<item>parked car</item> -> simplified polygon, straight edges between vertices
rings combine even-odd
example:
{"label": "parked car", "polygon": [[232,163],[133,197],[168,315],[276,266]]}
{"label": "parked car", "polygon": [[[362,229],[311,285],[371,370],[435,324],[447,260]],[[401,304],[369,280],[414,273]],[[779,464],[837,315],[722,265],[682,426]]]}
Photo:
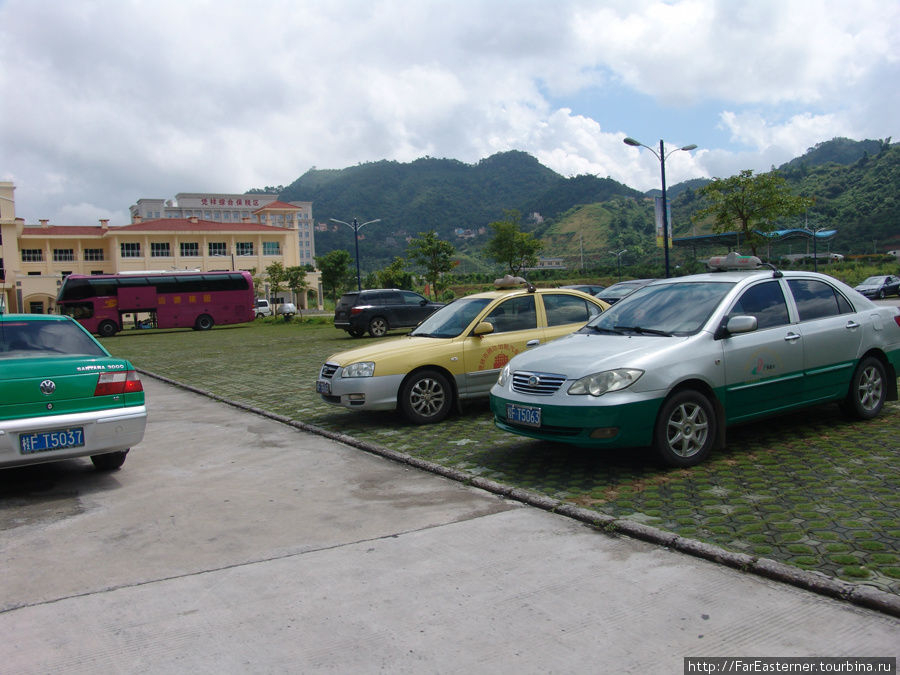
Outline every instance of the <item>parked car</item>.
{"label": "parked car", "polygon": [[420,295],[411,291],[394,289],[371,289],[343,294],[337,304],[334,320],[335,327],[347,331],[352,337],[360,337],[367,332],[373,337],[381,337],[391,330],[414,327],[436,310],[444,306],[444,303],[435,303]]}
{"label": "parked car", "polygon": [[900,365],[900,310],[895,307],[880,307],[829,276],[812,272],[726,271],[657,281],[635,291],[571,336],[514,357],[502,372],[490,395],[496,427],[519,435],[591,447],[653,447],[667,465],[686,467],[702,462],[714,447],[725,445],[725,426],[816,404],[837,401],[852,416],[865,419],[877,416],[886,400],[897,400],[897,376]]}
{"label": "parked car", "polygon": [[638,279],[619,282],[608,287],[594,296],[612,305],[632,292],[654,281],[654,279]]}
{"label": "parked car", "polygon": [[276,306],[276,314],[280,316],[285,316],[286,318],[290,318],[297,313],[296,306],[292,303],[286,302],[280,304]]}
{"label": "parked car", "polygon": [[582,291],[590,295],[595,296],[607,288],[602,285],[576,284],[578,285],[567,285],[560,287],[562,288]]}
{"label": "parked car", "polygon": [[260,318],[272,315],[272,307],[267,299],[256,299],[255,312],[256,318]]}
{"label": "parked car", "polygon": [[854,288],[866,297],[882,299],[889,295],[900,295],[900,277],[890,275],[870,276]]}
{"label": "parked car", "polygon": [[529,289],[491,291],[463,297],[438,310],[407,336],[335,354],[329,357],[321,369],[315,388],[326,402],[356,410],[399,410],[412,422],[422,424],[442,421],[458,401],[487,396],[501,368],[516,354],[531,346],[552,340],[578,329],[608,305],[588,295],[570,289]]}
{"label": "parked car", "polygon": [[147,414],[141,380],[129,361],[113,357],[78,323],[69,317],[53,315],[12,314],[0,316],[0,467],[11,467],[88,456],[98,470],[113,470],[122,465],[129,450],[143,439]]}

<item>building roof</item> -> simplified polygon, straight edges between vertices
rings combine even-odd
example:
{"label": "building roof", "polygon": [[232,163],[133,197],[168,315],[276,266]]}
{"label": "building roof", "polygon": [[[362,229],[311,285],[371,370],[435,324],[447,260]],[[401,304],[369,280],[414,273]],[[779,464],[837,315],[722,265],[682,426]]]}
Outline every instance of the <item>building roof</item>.
{"label": "building roof", "polygon": [[91,236],[102,236],[105,231],[101,226],[25,226],[22,232],[22,236],[40,236],[44,237],[49,236],[76,237]]}
{"label": "building roof", "polygon": [[275,200],[264,205],[252,213],[259,213],[268,210],[288,210],[299,211],[303,209],[294,205],[277,200]]}
{"label": "building roof", "polygon": [[111,233],[126,232],[130,233],[137,232],[203,231],[216,232],[284,232],[286,228],[273,226],[252,222],[226,223],[199,219],[181,218],[165,218],[148,220],[123,226],[111,227],[107,230]]}

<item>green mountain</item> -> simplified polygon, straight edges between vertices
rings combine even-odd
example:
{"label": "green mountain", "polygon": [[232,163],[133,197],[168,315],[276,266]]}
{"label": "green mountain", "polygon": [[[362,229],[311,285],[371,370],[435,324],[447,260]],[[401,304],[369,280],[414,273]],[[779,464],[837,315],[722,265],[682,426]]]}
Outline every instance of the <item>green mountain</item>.
{"label": "green mountain", "polygon": [[[544,255],[566,258],[571,266],[608,264],[617,250],[628,249],[630,262],[654,262],[659,256],[654,237],[654,198],[660,190],[641,193],[611,179],[585,175],[567,178],[554,172],[523,151],[502,152],[470,165],[456,160],[425,157],[409,163],[379,161],[336,170],[311,169],[279,192],[283,201],[312,201],[317,224],[328,223],[327,231],[316,231],[316,250],[320,255],[337,248],[354,251],[353,229],[329,220],[333,218],[347,222],[381,219],[359,230],[361,265],[365,273],[377,270],[405,253],[407,240],[431,229],[455,245],[463,262],[460,271],[489,271],[493,267],[482,258],[481,250],[491,234],[486,226],[514,208],[524,215],[523,227],[545,241]],[[805,154],[779,167],[797,193],[815,197],[815,204],[803,222],[783,223],[784,227],[810,226],[835,228],[839,232],[829,245],[832,251],[859,253],[900,247],[895,204],[900,184],[900,147],[886,141],[859,141],[837,138],[809,149]],[[668,187],[674,237],[707,233],[707,229],[691,222],[691,216],[701,207],[697,191],[707,180],[695,179]]]}

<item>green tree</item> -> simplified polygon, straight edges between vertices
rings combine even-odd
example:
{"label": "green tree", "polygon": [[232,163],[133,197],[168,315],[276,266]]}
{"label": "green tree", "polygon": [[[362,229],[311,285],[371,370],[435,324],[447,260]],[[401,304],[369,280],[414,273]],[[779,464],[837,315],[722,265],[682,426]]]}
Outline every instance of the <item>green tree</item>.
{"label": "green tree", "polygon": [[382,288],[397,288],[401,289],[412,290],[413,281],[412,276],[405,268],[406,262],[402,257],[395,257],[392,263],[385,268],[376,272],[375,275],[376,284]]}
{"label": "green tree", "polygon": [[407,256],[410,261],[425,268],[425,277],[430,285],[430,291],[436,295],[443,274],[452,270],[455,264],[454,257],[456,251],[453,245],[446,241],[440,239],[434,230],[427,232],[419,232],[420,237],[410,240],[407,250]]}
{"label": "green tree", "polygon": [[695,222],[711,216],[714,220],[713,231],[718,234],[739,230],[742,240],[750,246],[754,256],[765,240],[763,234],[775,230],[777,219],[801,213],[813,204],[813,199],[793,195],[785,178],[776,171],[754,175],[752,170],[742,170],[739,175],[724,179],[717,178],[698,190],[701,197],[705,199],[708,205],[693,216]]}
{"label": "green tree", "polygon": [[306,293],[309,288],[309,284],[306,275],[307,273],[305,267],[297,266],[293,266],[285,269],[285,282],[288,289],[290,289],[297,301],[297,308],[302,322],[302,311],[303,305],[301,298],[306,299]]}
{"label": "green tree", "polygon": [[521,214],[515,210],[508,210],[504,220],[490,223],[490,227],[494,230],[494,235],[485,248],[485,253],[487,257],[506,266],[511,275],[516,276],[525,267],[531,267],[537,264],[539,252],[543,249],[543,243],[532,235],[521,231]]}
{"label": "green tree", "polygon": [[331,291],[332,299],[336,303],[338,294],[342,292],[349,284],[351,276],[350,265],[352,260],[349,252],[342,249],[335,249],[323,256],[315,256],[316,264],[321,273],[321,279],[323,288],[326,292]]}
{"label": "green tree", "polygon": [[286,271],[281,262],[274,262],[265,268],[269,287],[271,302],[274,306],[281,292],[286,288],[285,284],[287,280]]}

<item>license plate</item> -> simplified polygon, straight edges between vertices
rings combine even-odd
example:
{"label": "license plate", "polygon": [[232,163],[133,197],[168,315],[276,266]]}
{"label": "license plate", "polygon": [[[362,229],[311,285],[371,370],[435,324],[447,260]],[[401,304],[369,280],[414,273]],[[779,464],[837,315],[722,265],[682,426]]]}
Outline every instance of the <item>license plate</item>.
{"label": "license plate", "polygon": [[22,454],[28,454],[82,446],[84,445],[84,434],[82,426],[68,429],[44,432],[21,434],[19,436],[20,450]]}
{"label": "license plate", "polygon": [[316,392],[322,394],[331,395],[330,382],[323,380],[317,380],[316,387]]}
{"label": "license plate", "polygon": [[541,408],[511,404],[507,404],[507,421],[511,423],[526,426],[537,427],[541,427]]}

